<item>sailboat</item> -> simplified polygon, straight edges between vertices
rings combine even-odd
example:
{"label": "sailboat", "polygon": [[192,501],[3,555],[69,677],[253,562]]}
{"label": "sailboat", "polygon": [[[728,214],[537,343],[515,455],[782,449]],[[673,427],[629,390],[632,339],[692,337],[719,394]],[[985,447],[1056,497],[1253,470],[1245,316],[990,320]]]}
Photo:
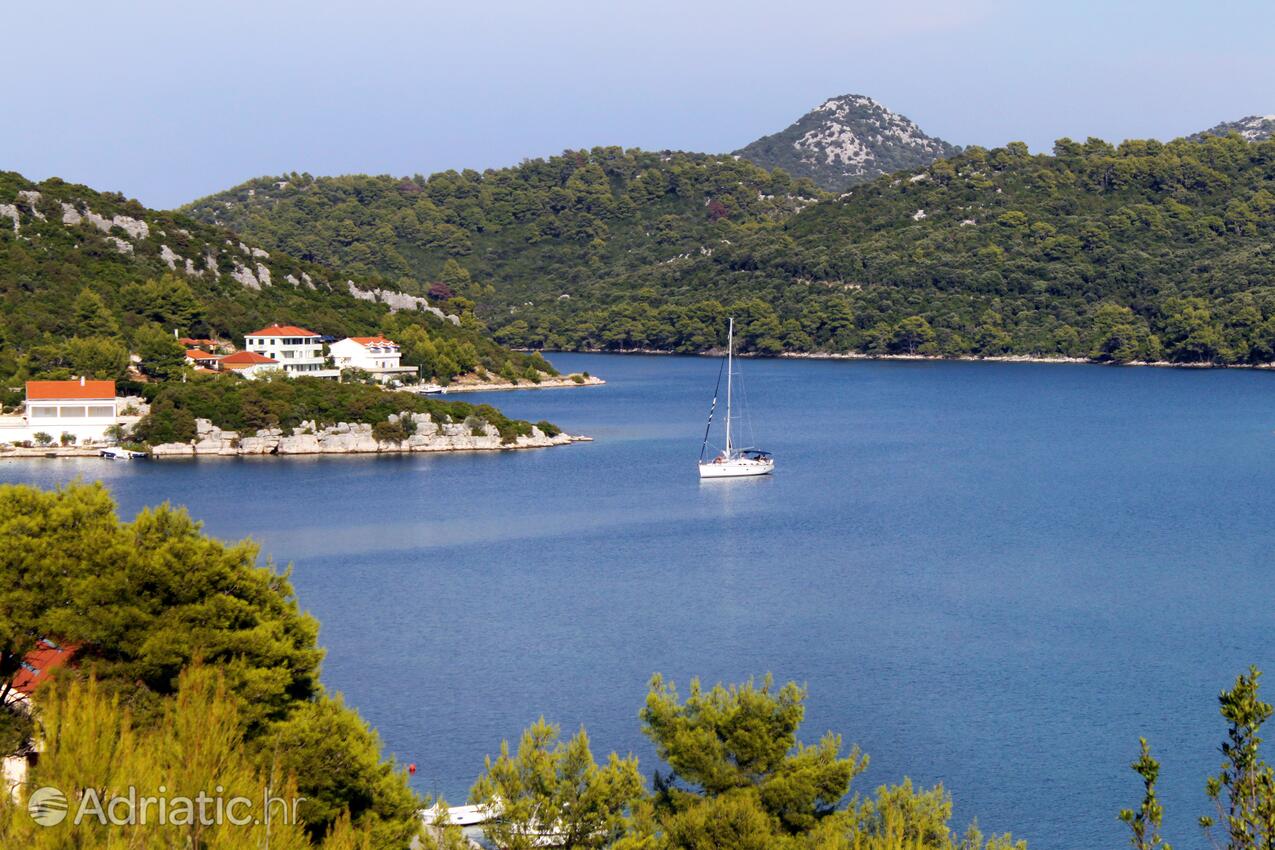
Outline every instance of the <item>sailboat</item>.
{"label": "sailboat", "polygon": [[734,384],[733,347],[733,317],[729,321],[727,351],[724,366],[727,380],[725,430],[725,449],[709,460],[705,459],[713,417],[717,403],[717,394],[720,389],[721,377],[720,373],[710,409],[698,465],[700,479],[755,476],[768,474],[774,471],[774,457],[768,452],[753,448],[735,449],[732,430],[734,417],[732,408]]}

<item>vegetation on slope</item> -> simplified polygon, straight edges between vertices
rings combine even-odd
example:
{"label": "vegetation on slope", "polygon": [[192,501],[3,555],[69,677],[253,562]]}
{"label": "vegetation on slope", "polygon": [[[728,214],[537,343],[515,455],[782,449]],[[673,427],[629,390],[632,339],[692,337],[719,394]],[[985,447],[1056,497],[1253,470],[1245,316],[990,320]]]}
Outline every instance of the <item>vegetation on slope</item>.
{"label": "vegetation on slope", "polygon": [[1230,137],[1202,141],[1057,142],[1053,155],[1033,155],[1018,142],[992,151],[974,147],[918,171],[878,179],[839,199],[804,205],[789,177],[725,159],[599,149],[526,164],[516,169],[398,181],[388,178],[305,179],[273,193],[262,180],[193,206],[192,212],[234,225],[269,243],[341,255],[357,250],[368,268],[402,266],[427,277],[448,276],[471,297],[502,343],[535,348],[702,351],[723,344],[725,315],[740,317],[744,351],[1066,357],[1120,362],[1163,359],[1185,363],[1257,363],[1275,360],[1275,252],[1275,144]]}
{"label": "vegetation on slope", "polygon": [[173,330],[194,338],[215,337],[241,344],[243,334],[272,322],[295,324],[332,336],[386,334],[401,338],[406,364],[423,366],[423,374],[445,380],[476,368],[525,373],[531,361],[492,342],[464,303],[439,303],[445,310],[462,315],[459,326],[414,306],[395,312],[369,294],[382,289],[381,298],[394,298],[395,286],[379,279],[358,278],[353,283],[366,298],[355,297],[344,274],[244,242],[239,237],[179,214],[150,210],[117,194],[101,193],[54,179],[35,184],[14,173],[0,173],[0,384],[9,388],[26,378],[62,378],[72,374],[121,379],[126,374],[130,353],[141,355],[141,370],[157,380],[176,376],[182,370],[182,351],[173,338]]}

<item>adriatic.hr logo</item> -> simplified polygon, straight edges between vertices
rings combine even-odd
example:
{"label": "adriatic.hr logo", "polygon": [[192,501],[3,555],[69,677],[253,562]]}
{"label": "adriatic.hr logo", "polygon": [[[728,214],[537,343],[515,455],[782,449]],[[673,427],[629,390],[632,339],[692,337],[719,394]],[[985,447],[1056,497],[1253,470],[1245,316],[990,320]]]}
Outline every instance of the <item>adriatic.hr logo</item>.
{"label": "adriatic.hr logo", "polygon": [[240,795],[230,796],[220,784],[210,793],[202,790],[192,796],[171,794],[162,784],[155,794],[140,794],[135,786],[130,786],[121,794],[106,795],[91,787],[76,794],[74,806],[61,789],[50,786],[41,787],[32,792],[27,801],[27,810],[33,821],[42,827],[54,827],[63,823],[70,815],[73,826],[95,822],[102,825],[125,826],[153,824],[163,826],[206,826],[229,825],[239,827],[273,823],[298,824],[298,806],[306,798],[300,797],[287,799],[272,796],[269,788],[264,788],[259,798]]}

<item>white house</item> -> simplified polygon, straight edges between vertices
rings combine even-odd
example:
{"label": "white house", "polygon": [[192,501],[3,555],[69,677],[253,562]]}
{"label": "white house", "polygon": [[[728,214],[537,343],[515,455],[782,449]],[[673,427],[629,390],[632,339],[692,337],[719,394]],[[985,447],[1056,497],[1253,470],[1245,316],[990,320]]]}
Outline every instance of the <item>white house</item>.
{"label": "white house", "polygon": [[17,442],[36,439],[35,434],[47,434],[56,443],[60,443],[64,435],[69,435],[77,444],[89,441],[105,442],[107,429],[119,423],[115,382],[110,380],[87,380],[82,377],[74,380],[54,381],[43,380],[27,382],[23,422],[6,422],[0,429],[0,442]]}
{"label": "white house", "polygon": [[355,368],[369,372],[375,379],[384,382],[396,379],[413,378],[419,373],[417,367],[401,365],[401,352],[398,344],[383,336],[346,338],[332,344],[330,350],[334,365],[339,369]]}
{"label": "white house", "polygon": [[274,359],[287,374],[317,377],[339,377],[339,370],[327,368],[321,335],[297,326],[282,326],[277,323],[245,335],[245,350]]}

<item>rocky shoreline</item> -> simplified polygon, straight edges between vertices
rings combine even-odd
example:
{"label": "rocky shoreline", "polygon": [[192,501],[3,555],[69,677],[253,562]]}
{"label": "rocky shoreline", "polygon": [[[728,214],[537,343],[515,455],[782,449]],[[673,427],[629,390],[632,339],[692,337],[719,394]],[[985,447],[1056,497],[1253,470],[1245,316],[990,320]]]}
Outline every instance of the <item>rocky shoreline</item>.
{"label": "rocky shoreline", "polygon": [[447,394],[473,392],[570,388],[602,385],[606,383],[603,379],[591,375],[582,377],[580,381],[575,380],[573,376],[557,376],[542,378],[538,384],[525,379],[515,383],[509,381],[468,383],[460,379],[446,388]]}
{"label": "rocky shoreline", "polygon": [[152,447],[151,456],[156,458],[342,454],[379,454],[462,451],[495,451],[550,447],[591,440],[591,438],[562,433],[550,436],[533,426],[530,436],[521,436],[506,444],[495,427],[486,423],[474,428],[463,423],[435,423],[428,413],[405,413],[388,417],[391,424],[401,424],[412,433],[400,442],[376,439],[369,423],[340,423],[320,428],[313,422],[304,422],[287,435],[280,429],[265,429],[248,436],[220,429],[203,419],[196,420],[198,438],[190,443],[169,443]]}
{"label": "rocky shoreline", "polygon": [[[530,435],[517,437],[513,442],[505,443],[495,426],[485,423],[473,427],[464,423],[435,423],[428,413],[406,413],[389,416],[390,424],[402,424],[411,434],[402,441],[377,440],[369,423],[342,423],[321,427],[306,421],[286,435],[281,429],[263,429],[250,436],[241,436],[238,432],[219,429],[206,419],[196,419],[197,439],[189,443],[169,443],[152,446],[149,457],[160,459],[175,458],[365,454],[395,454],[425,452],[501,451],[542,448],[592,441],[591,437],[561,433],[549,436],[533,425]],[[14,447],[0,450],[0,458],[68,458],[97,457],[105,445],[82,446]]]}

